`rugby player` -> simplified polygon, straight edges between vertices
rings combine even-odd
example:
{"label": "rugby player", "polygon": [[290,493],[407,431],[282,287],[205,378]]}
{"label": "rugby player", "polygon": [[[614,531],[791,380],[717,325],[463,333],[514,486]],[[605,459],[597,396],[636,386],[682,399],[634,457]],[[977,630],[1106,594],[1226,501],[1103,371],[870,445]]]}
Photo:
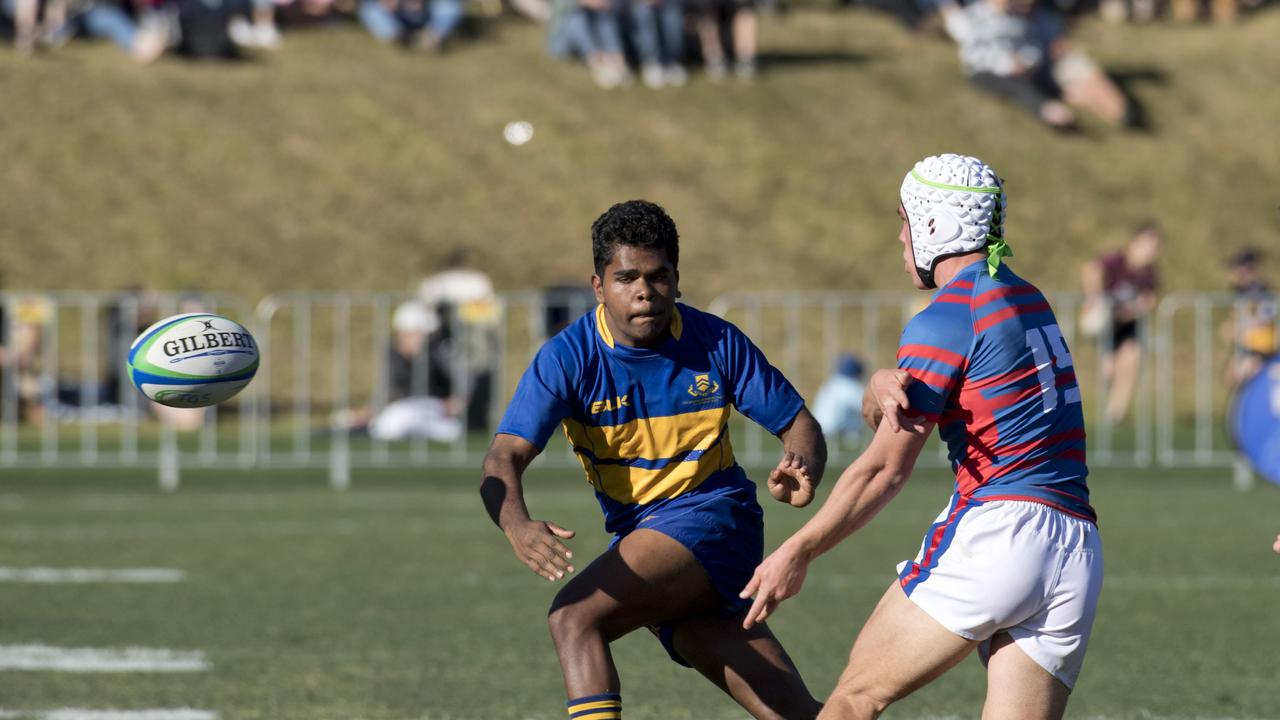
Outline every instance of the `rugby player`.
{"label": "rugby player", "polygon": [[873,718],[894,702],[942,674],[977,648],[988,670],[984,720],[1060,718],[1081,667],[1102,582],[1102,549],[1086,481],[1085,437],[1079,390],[1069,353],[1053,313],[1042,294],[1001,261],[1010,252],[1002,234],[1006,203],[1002,180],[982,160],[946,154],[918,162],[902,183],[899,209],[905,269],[918,289],[938,289],[930,304],[910,321],[901,336],[897,366],[904,374],[906,418],[899,418],[892,369],[873,378],[871,420],[877,431],[870,445],[843,473],[819,512],[758,567],[741,596],[756,597],[743,625],[750,627],[800,590],[810,562],[871,520],[900,491],[935,424],[948,447],[957,482],[949,503],[926,534],[916,560],[900,564],[898,579],[891,584],[857,637],[847,665],[819,718]]}
{"label": "rugby player", "polygon": [[569,716],[575,720],[613,720],[621,717],[620,679],[610,653],[610,643],[638,628],[650,627],[674,661],[697,669],[757,718],[813,718],[820,708],[780,643],[764,624],[743,625],[747,602],[737,596],[763,555],[763,516],[754,485],[734,459],[728,425],[732,407],[782,439],[783,457],[767,479],[772,497],[799,508],[809,504],[825,468],[826,450],[821,431],[796,390],[744,334],[728,322],[680,303],[677,228],[660,206],[642,200],[615,205],[593,223],[594,289],[599,306],[544,344],[520,381],[486,457],[481,494],[491,518],[502,529],[519,561],[553,582],[574,572],[574,560],[564,542],[575,534],[553,522],[531,519],[523,498],[522,474],[560,424],[564,429],[604,512],[606,530],[616,536],[607,550],[568,581],[552,602],[549,623],[564,677]]}

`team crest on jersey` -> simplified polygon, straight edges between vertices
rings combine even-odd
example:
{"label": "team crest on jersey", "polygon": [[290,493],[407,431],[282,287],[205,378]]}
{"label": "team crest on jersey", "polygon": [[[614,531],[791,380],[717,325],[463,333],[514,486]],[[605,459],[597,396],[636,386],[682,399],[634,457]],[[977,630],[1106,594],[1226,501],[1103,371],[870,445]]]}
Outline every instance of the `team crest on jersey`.
{"label": "team crest on jersey", "polygon": [[694,378],[694,382],[687,388],[687,392],[691,398],[686,404],[699,404],[718,400],[720,396],[720,384],[708,374],[696,374]]}

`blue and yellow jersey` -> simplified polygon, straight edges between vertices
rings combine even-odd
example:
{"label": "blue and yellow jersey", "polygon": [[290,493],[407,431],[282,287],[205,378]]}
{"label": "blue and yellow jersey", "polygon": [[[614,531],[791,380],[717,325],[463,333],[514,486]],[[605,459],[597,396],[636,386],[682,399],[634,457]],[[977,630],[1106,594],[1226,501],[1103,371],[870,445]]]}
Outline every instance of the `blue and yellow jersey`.
{"label": "blue and yellow jersey", "polygon": [[735,460],[728,425],[732,407],[776,435],[786,428],[804,406],[803,398],[753,343],[730,322],[679,303],[675,310],[669,338],[656,348],[636,348],[615,343],[604,319],[603,305],[578,320],[542,346],[521,380],[497,432],[522,437],[542,450],[557,426],[561,424],[603,508],[608,532],[625,533],[668,500],[688,494],[751,486],[744,472]]}

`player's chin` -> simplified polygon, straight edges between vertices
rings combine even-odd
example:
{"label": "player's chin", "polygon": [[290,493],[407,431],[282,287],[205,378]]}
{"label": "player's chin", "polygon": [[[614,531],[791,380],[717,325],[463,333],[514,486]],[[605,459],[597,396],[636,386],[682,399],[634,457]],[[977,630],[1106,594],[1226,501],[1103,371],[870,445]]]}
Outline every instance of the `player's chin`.
{"label": "player's chin", "polygon": [[656,315],[633,316],[630,323],[633,337],[642,341],[652,341],[661,338],[666,331],[668,323],[664,317]]}

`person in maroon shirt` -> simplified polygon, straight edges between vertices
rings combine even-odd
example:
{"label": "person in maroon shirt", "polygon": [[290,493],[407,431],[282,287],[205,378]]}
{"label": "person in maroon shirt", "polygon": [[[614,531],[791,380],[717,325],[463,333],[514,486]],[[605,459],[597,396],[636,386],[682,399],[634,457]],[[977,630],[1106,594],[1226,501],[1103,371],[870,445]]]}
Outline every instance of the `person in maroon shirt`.
{"label": "person in maroon shirt", "polygon": [[1082,316],[1086,318],[1106,313],[1110,315],[1109,355],[1105,358],[1103,372],[1110,386],[1105,415],[1111,422],[1119,422],[1127,415],[1135,389],[1141,362],[1141,324],[1156,306],[1158,281],[1156,266],[1163,238],[1160,228],[1154,221],[1146,221],[1137,226],[1127,246],[1122,250],[1104,255],[1084,267],[1082,283],[1086,298]]}

